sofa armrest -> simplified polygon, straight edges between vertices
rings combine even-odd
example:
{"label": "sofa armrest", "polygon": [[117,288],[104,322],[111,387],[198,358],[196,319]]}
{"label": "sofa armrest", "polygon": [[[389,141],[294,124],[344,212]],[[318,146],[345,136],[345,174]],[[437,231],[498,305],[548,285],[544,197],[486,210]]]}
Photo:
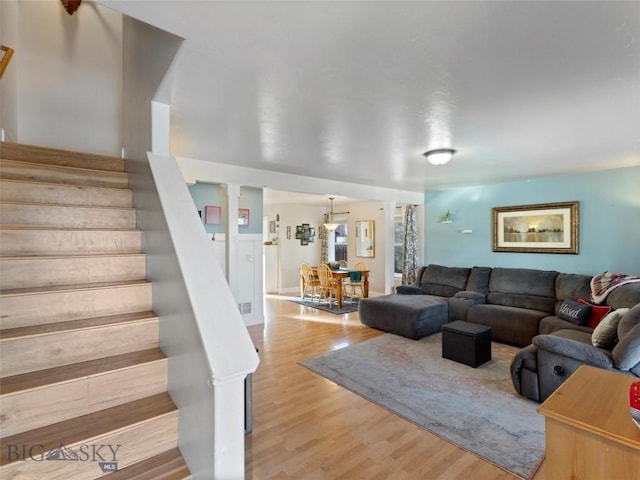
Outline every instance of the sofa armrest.
{"label": "sofa armrest", "polygon": [[535,345],[529,345],[516,353],[513,358],[510,365],[510,371],[514,388],[518,394],[525,396],[535,401],[539,401],[537,356],[538,350]]}
{"label": "sofa armrest", "polygon": [[473,291],[458,291],[454,296],[454,298],[457,298],[471,301],[472,304],[486,303],[486,295],[482,293]]}
{"label": "sofa armrest", "polygon": [[632,328],[620,341],[612,350],[612,356],[617,368],[624,371],[630,371],[640,377],[640,323]]}
{"label": "sofa armrest", "polygon": [[606,369],[613,369],[614,365],[611,353],[603,349],[572,339],[560,337],[553,335],[539,335],[533,338],[532,343],[537,346],[540,354],[546,351],[552,353],[572,359],[579,362]]}
{"label": "sofa armrest", "polygon": [[423,295],[424,293],[420,287],[413,285],[400,285],[396,287],[396,294],[415,295]]}
{"label": "sofa armrest", "polygon": [[465,291],[458,292],[452,297],[448,299],[449,309],[449,321],[462,320],[466,320],[467,312],[471,306],[476,304],[485,303],[486,299],[485,295],[479,292]]}

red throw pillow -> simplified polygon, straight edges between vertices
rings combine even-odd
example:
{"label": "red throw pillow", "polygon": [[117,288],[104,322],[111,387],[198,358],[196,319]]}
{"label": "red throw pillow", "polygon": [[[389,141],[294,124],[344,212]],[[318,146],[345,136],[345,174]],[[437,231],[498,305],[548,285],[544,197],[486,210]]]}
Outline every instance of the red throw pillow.
{"label": "red throw pillow", "polygon": [[608,306],[602,306],[594,305],[580,298],[578,302],[584,305],[587,305],[592,307],[590,318],[587,322],[587,326],[595,329],[603,318],[613,309]]}

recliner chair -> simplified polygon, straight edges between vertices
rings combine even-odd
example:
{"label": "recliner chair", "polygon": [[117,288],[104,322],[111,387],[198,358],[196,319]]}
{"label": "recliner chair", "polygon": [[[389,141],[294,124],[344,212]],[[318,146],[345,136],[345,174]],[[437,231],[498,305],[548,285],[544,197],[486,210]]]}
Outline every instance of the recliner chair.
{"label": "recliner chair", "polygon": [[617,342],[610,349],[592,346],[592,333],[576,330],[562,329],[547,335],[539,335],[533,338],[532,344],[519,351],[514,357],[511,364],[511,374],[514,387],[518,393],[533,400],[542,402],[552,393],[580,366],[584,364],[640,377],[640,304],[635,304],[620,320],[617,327]]}

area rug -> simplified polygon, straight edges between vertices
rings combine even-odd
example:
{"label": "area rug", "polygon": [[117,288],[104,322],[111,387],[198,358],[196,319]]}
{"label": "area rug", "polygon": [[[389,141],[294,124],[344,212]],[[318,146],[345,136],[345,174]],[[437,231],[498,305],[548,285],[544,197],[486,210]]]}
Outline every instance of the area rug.
{"label": "area rug", "polygon": [[290,301],[307,307],[310,307],[326,312],[339,315],[344,314],[350,313],[358,311],[358,304],[357,300],[343,302],[343,307],[339,309],[335,303],[330,307],[328,303],[319,303],[315,301],[308,300],[302,301],[298,298],[296,299],[292,298],[288,300]]}
{"label": "area rug", "polygon": [[390,333],[364,342],[302,361],[302,365],[315,372],[464,449],[523,479],[531,479],[545,456],[544,418],[536,412],[537,403],[518,396],[514,391],[510,379],[509,364],[517,348],[497,343],[492,343],[492,360],[475,369],[441,357],[441,334],[435,334],[418,341],[410,340]]}

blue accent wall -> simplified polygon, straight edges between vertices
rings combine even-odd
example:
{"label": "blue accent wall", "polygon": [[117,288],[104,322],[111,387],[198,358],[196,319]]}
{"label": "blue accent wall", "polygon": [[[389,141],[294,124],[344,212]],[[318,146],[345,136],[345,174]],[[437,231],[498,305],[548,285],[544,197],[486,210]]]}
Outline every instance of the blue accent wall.
{"label": "blue accent wall", "polygon": [[[433,263],[451,266],[477,266],[533,268],[594,275],[607,270],[625,274],[640,275],[640,167],[629,167],[595,172],[548,177],[516,182],[450,189],[441,191],[430,191],[425,194],[425,264]],[[492,207],[498,207],[579,200],[579,254],[553,254],[492,252]],[[453,223],[441,224],[438,217],[448,210],[454,214]],[[460,230],[473,230],[472,234],[461,234]]]}
{"label": "blue accent wall", "polygon": [[[197,210],[201,211],[201,221],[203,222],[205,229],[208,233],[225,233],[224,217],[226,206],[226,193],[223,185],[218,184],[204,183],[197,182],[189,187],[190,192]],[[239,226],[239,234],[262,234],[263,196],[262,189],[246,187],[241,187],[238,203],[239,208],[248,208],[250,211],[249,226]],[[220,206],[222,214],[220,225],[204,224],[205,218],[205,205]]]}

